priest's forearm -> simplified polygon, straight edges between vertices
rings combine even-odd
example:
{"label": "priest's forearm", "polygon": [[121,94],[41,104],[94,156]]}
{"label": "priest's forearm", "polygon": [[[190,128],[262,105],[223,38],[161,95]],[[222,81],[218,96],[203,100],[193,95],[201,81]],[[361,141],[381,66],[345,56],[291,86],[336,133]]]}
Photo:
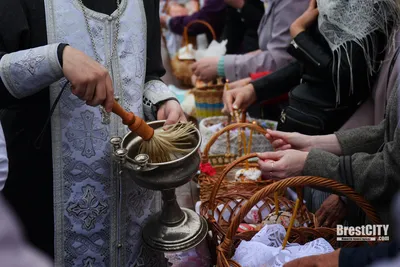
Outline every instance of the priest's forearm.
{"label": "priest's forearm", "polygon": [[63,77],[63,72],[58,55],[58,48],[60,44],[52,44],[39,47],[6,54],[0,59],[0,77],[4,86],[13,97],[19,99],[33,95],[37,93]]}
{"label": "priest's forearm", "polygon": [[176,99],[175,94],[169,90],[168,86],[160,79],[165,73],[161,55],[161,36],[159,12],[159,8],[160,0],[149,0],[144,2],[148,26],[148,37],[147,44],[146,73],[143,97],[143,107],[146,119],[147,120],[156,120],[157,116],[157,110],[158,104],[171,99]]}

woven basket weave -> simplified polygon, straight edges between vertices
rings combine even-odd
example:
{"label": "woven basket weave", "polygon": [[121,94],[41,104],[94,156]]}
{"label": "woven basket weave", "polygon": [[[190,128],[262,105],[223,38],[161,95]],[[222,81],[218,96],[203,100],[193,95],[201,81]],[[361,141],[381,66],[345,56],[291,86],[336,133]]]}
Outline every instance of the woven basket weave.
{"label": "woven basket weave", "polygon": [[[199,128],[202,138],[202,143],[200,148],[202,152],[204,151],[206,146],[217,131],[210,128],[210,125],[213,125],[221,123],[227,125],[229,120],[227,116],[214,116],[216,117],[211,117],[201,120],[199,124]],[[261,152],[272,151],[272,147],[270,142],[266,142],[266,139],[264,135],[257,132],[253,133],[251,152]],[[218,138],[212,145],[208,151],[208,155],[226,155],[228,152],[228,145],[227,134],[221,134]],[[277,123],[272,121],[265,120],[255,119],[249,117],[245,120],[251,122],[255,122],[261,127],[267,129],[276,130]],[[238,151],[239,149],[238,132],[230,132],[229,139],[230,151]],[[247,129],[247,135],[249,134]]]}
{"label": "woven basket weave", "polygon": [[[309,176],[304,176],[289,178],[275,182],[263,188],[248,198],[249,194],[240,196],[247,200],[242,206],[238,206],[239,211],[232,211],[233,216],[229,217],[229,221],[225,221],[222,226],[220,221],[216,221],[214,215],[217,205],[227,199],[237,199],[238,195],[226,195],[222,197],[217,197],[221,185],[224,177],[230,170],[242,162],[252,157],[256,157],[256,154],[250,154],[240,158],[228,165],[220,175],[220,179],[216,182],[208,203],[204,203],[202,207],[202,213],[208,221],[210,229],[215,235],[212,244],[216,245],[217,266],[222,267],[241,266],[231,259],[238,244],[243,240],[249,240],[258,232],[254,231],[250,231],[238,234],[237,230],[240,224],[251,209],[253,207],[262,200],[265,200],[275,192],[284,190],[289,187],[300,187],[309,186],[323,188],[328,188],[336,192],[344,195],[349,199],[355,202],[365,213],[370,221],[375,224],[380,224],[381,222],[373,207],[369,204],[351,188],[333,180],[319,177]],[[339,244],[336,239],[336,228],[319,227],[317,220],[314,219],[314,227],[304,227],[292,228],[287,232],[290,242],[303,244],[311,240],[321,237],[327,240],[334,248],[345,247],[354,247],[362,245],[362,242],[342,242]],[[300,207],[300,213],[303,212],[304,206]]]}
{"label": "woven basket weave", "polygon": [[[206,173],[201,173],[198,178],[198,183],[200,186],[200,200],[204,201],[208,200],[216,182],[220,176],[220,175],[226,166],[233,161],[240,155],[238,151],[229,150],[226,154],[209,155],[210,148],[217,140],[222,135],[229,132],[234,129],[247,128],[262,135],[266,135],[266,130],[256,124],[248,123],[235,123],[227,126],[213,135],[207,144],[202,154],[202,164],[210,163],[216,171],[216,174],[212,176]],[[240,192],[254,193],[272,182],[272,180],[250,181],[234,181],[226,179],[221,180],[221,186],[218,192],[219,195],[231,194]],[[249,163],[249,168],[255,168],[259,165],[255,163]],[[238,164],[238,168],[244,168],[245,164]],[[269,142],[266,138],[264,142],[268,143]]]}
{"label": "woven basket weave", "polygon": [[207,117],[220,116],[222,115],[223,101],[222,99],[224,90],[224,81],[220,78],[215,82],[211,82],[208,84],[206,84],[201,87],[196,82],[196,88],[193,89],[192,92],[195,98],[196,117],[199,121]]}
{"label": "woven basket weave", "polygon": [[[171,61],[171,65],[174,76],[181,82],[183,86],[192,87],[192,78],[193,72],[192,74],[191,66],[196,60],[180,60],[177,53]],[[210,24],[205,21],[201,20],[194,20],[187,24],[184,29],[183,36],[183,48],[191,43],[194,45],[195,41],[189,39],[188,31],[191,26],[195,24],[202,24],[206,26],[210,31],[213,37],[213,40],[216,40],[216,35],[214,30]]]}

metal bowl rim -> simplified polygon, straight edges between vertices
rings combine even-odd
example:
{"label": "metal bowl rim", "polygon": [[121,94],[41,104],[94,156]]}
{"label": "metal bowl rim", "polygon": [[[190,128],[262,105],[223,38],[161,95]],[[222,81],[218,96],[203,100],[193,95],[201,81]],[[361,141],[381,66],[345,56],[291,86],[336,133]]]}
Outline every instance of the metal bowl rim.
{"label": "metal bowl rim", "polygon": [[[178,159],[172,161],[160,163],[147,163],[148,166],[151,167],[165,166],[177,163],[186,159],[193,155],[194,153],[198,153],[198,151],[201,145],[202,139],[200,131],[195,126],[196,133],[199,139],[198,143],[196,146],[191,152],[184,156]],[[164,124],[167,120],[156,120],[158,121],[147,122],[148,125],[152,125],[155,124],[160,123]],[[128,136],[133,133],[134,134],[133,132],[129,132],[122,138],[121,145],[122,145]],[[134,164],[136,164],[135,160],[131,158],[127,155],[126,157],[128,161]],[[140,136],[137,136],[131,140],[133,141],[138,138],[142,138]],[[158,128],[154,128],[157,129],[162,128],[160,127]]]}

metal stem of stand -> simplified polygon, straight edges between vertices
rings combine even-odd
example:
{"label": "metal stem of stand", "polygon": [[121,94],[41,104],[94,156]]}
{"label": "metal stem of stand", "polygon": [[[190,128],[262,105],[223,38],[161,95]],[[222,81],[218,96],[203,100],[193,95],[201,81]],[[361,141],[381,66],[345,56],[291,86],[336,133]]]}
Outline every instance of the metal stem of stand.
{"label": "metal stem of stand", "polygon": [[[130,132],[122,139],[118,137],[114,137],[110,141],[114,149],[114,156],[120,163],[124,161],[123,172],[127,172],[128,176],[133,179],[138,186],[152,190],[161,191],[163,203],[162,211],[150,217],[143,229],[143,237],[144,243],[152,249],[164,252],[175,252],[184,251],[195,247],[201,243],[207,235],[208,229],[206,220],[193,211],[188,209],[182,208],[177,204],[175,189],[191,181],[197,173],[200,165],[200,156],[197,151],[200,145],[201,139],[200,133],[197,131],[193,139],[193,152],[177,160],[161,164],[150,164],[148,155],[138,154],[138,149],[143,139]],[[162,127],[164,124],[163,120],[147,123],[155,129]]]}
{"label": "metal stem of stand", "polygon": [[185,219],[185,215],[181,209],[177,202],[176,197],[175,189],[171,189],[167,190],[163,190],[162,192],[163,206],[160,218],[160,220],[163,224],[171,226],[174,226],[180,223]]}

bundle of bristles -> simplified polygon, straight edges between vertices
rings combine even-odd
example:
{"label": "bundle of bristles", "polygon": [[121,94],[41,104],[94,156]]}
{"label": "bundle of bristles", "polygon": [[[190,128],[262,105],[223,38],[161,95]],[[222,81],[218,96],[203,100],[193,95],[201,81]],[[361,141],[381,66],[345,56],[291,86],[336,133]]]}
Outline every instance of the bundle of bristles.
{"label": "bundle of bristles", "polygon": [[180,123],[168,126],[165,127],[168,129],[160,129],[156,130],[152,138],[147,141],[143,140],[140,146],[139,151],[140,154],[147,154],[149,157],[152,163],[156,163],[167,162],[179,158],[193,150],[193,148],[183,148],[191,145],[190,139],[196,131],[195,126],[191,121],[187,123]]}
{"label": "bundle of bristles", "polygon": [[163,128],[155,130],[151,127],[142,119],[136,116],[131,112],[125,111],[115,100],[112,111],[123,119],[123,124],[127,125],[130,130],[144,139],[139,148],[139,154],[146,154],[149,156],[151,163],[161,163],[170,161],[181,157],[193,151],[194,147],[189,146],[193,143],[193,135],[196,131],[195,125],[191,122],[185,123],[179,123],[172,125],[168,125]]}

